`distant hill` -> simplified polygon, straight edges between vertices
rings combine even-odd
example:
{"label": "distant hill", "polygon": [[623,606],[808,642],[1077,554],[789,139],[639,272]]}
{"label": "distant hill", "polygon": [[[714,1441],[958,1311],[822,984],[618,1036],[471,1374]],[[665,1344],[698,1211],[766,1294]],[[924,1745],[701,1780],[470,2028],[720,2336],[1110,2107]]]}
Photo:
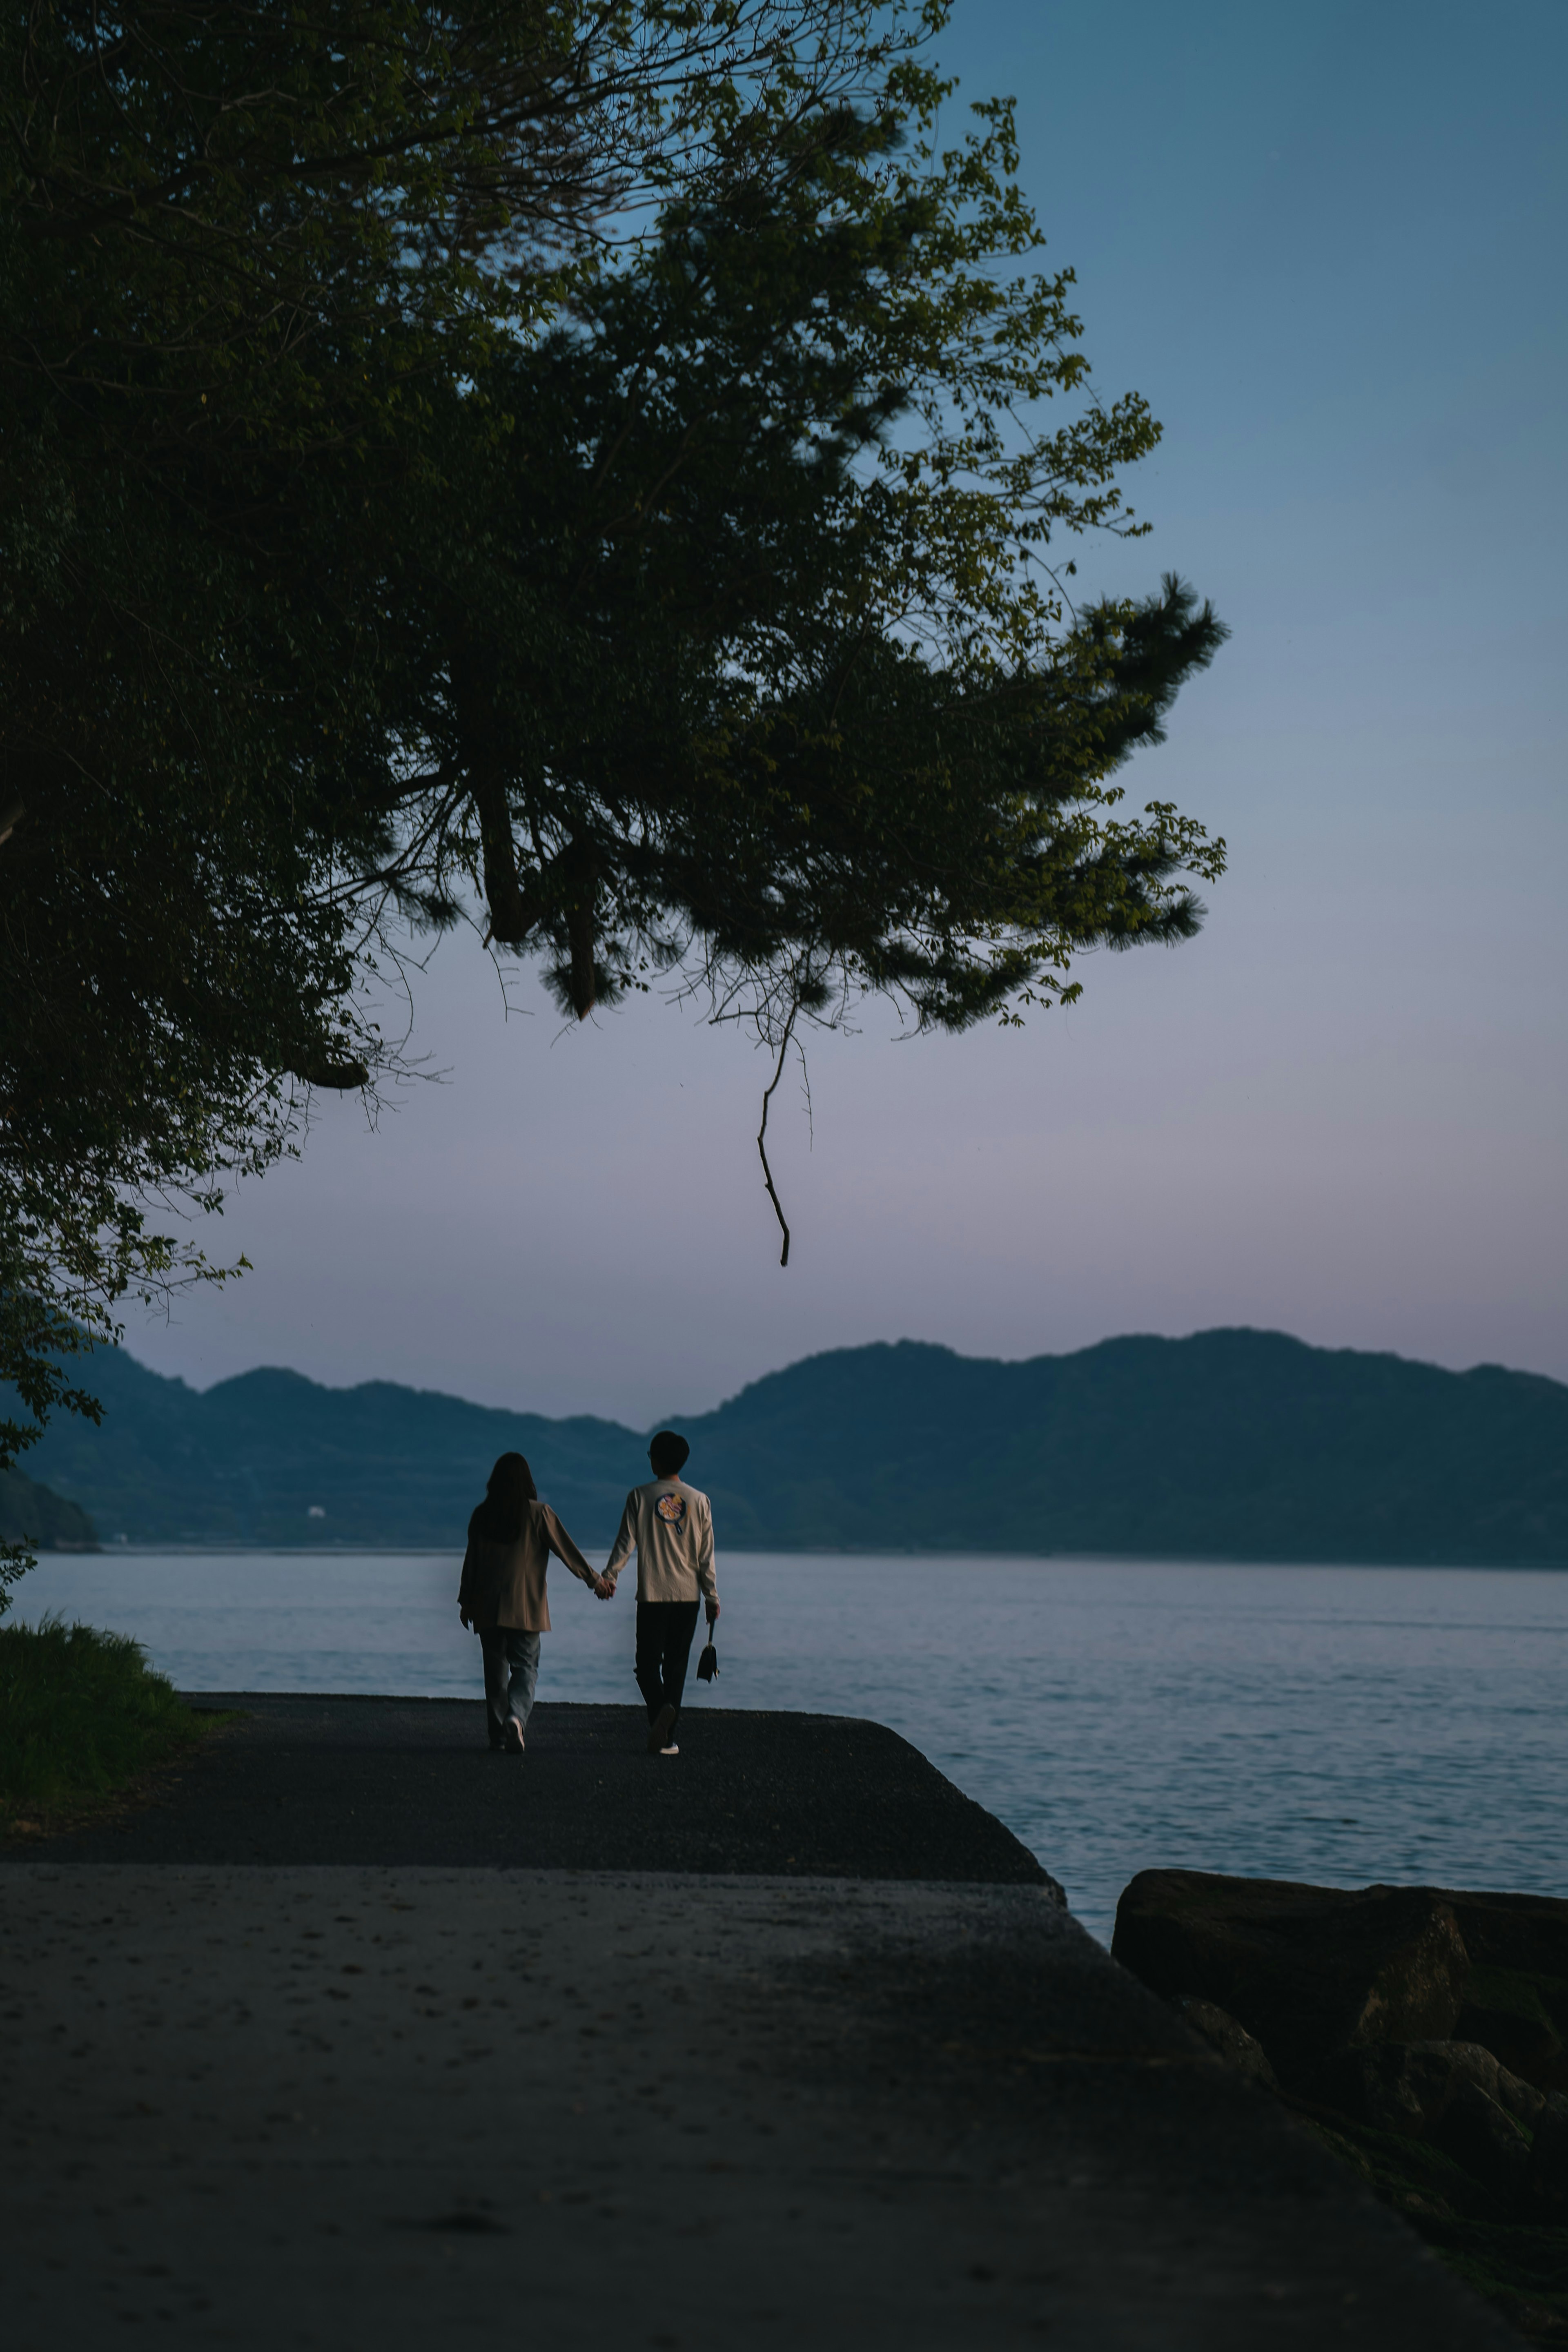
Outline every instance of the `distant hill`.
{"label": "distant hill", "polygon": [[528,1454],[542,1486],[571,1525],[614,1528],[627,1486],[645,1472],[645,1439],[607,1422],[518,1415],[383,1381],[332,1390],[287,1370],[259,1369],[200,1391],[148,1370],[121,1350],[93,1354],[80,1378],[105,1406],[102,1427],[60,1415],[27,1457],[58,1492],[90,1507],[106,1541],[380,1545],[458,1544],[497,1454],[513,1448]]}
{"label": "distant hill", "polygon": [[97,1531],[82,1508],[14,1469],[0,1473],[0,1542],[24,1542],[37,1550],[90,1550],[98,1548]]}
{"label": "distant hill", "polygon": [[[973,1550],[1289,1561],[1568,1565],[1568,1385],[1490,1366],[1458,1375],[1388,1355],[1315,1349],[1280,1334],[1229,1328],[1179,1340],[1124,1337],[1069,1355],[1005,1364],[910,1341],[821,1353],[754,1383],[714,1412],[678,1421],[693,1443],[692,1480],[712,1494],[721,1543],[734,1549]],[[457,1546],[495,1454],[513,1446],[528,1455],[541,1490],[583,1543],[608,1544],[626,1487],[645,1475],[645,1435],[597,1418],[547,1420],[383,1382],[329,1390],[287,1370],[257,1370],[199,1393],[118,1353],[94,1358],[88,1379],[106,1405],[104,1427],[58,1421],[28,1459],[59,1494],[89,1509],[109,1540]]]}

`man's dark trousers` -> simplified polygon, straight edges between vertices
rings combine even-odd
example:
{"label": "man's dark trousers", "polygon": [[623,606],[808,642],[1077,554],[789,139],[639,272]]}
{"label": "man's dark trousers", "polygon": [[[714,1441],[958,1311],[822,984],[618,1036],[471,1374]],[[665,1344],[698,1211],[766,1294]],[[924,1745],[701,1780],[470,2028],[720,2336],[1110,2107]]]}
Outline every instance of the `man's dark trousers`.
{"label": "man's dark trousers", "polygon": [[651,1723],[665,1705],[674,1708],[678,1717],[699,1605],[698,1601],[639,1601],[637,1605],[635,1675]]}

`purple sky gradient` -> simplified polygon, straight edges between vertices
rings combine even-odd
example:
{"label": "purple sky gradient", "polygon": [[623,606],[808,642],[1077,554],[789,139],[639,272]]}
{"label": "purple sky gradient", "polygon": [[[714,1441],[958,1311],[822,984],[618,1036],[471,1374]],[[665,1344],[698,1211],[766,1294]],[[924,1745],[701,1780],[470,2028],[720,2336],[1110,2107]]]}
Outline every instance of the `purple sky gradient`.
{"label": "purple sky gradient", "polygon": [[1075,1347],[1113,1333],[1248,1322],[1461,1366],[1489,1359],[1568,1377],[1565,688],[1563,227],[1568,15],[1557,0],[1510,0],[1495,10],[1128,6],[1113,13],[962,0],[948,56],[970,93],[1017,92],[1026,170],[1057,261],[1072,262],[1098,384],[1147,394],[1167,436],[1130,486],[1155,534],[1134,547],[1078,549],[1085,589],[1145,590],[1173,567],[1214,598],[1235,638],[1176,709],[1169,742],[1125,772],[1130,798],[1173,798],[1228,837],[1233,865],[1197,943],[1083,962],[1084,1003],[1012,1032],[894,1044],[888,1009],[866,1006],[858,1034],[811,1047],[814,1141],[791,1078],[775,1097],[776,1167],[796,1235],[785,1273],[753,1146],[762,1066],[740,1039],[653,1001],[568,1034],[531,978],[504,1021],[493,973],[470,940],[444,942],[419,996],[413,1045],[446,1079],[411,1087],[372,1133],[356,1103],[325,1103],[304,1160],[243,1192],[208,1239],[255,1261],[245,1282],[127,1332],[137,1356],[201,1384],[265,1361],[338,1382],[382,1376],[549,1413],[592,1410],[639,1423],[710,1405],[760,1373],[819,1348],[908,1335],[1009,1357]]}

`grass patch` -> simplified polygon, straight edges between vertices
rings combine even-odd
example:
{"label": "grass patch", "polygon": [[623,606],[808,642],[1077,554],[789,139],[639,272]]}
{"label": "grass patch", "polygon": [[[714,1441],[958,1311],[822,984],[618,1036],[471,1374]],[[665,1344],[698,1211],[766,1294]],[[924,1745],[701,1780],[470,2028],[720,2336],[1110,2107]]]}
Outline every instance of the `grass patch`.
{"label": "grass patch", "polygon": [[0,1627],[0,1831],[52,1825],[48,1817],[77,1813],[121,1791],[139,1777],[200,1741],[204,1727],[182,1703],[170,1682],[149,1668],[141,1646],[129,1637],[48,1617],[35,1627]]}

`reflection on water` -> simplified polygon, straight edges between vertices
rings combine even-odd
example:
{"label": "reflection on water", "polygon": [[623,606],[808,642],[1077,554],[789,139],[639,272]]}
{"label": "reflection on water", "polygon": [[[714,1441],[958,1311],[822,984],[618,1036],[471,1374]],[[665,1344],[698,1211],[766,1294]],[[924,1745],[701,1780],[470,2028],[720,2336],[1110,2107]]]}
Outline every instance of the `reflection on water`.
{"label": "reflection on water", "polygon": [[[1177,1865],[1356,1885],[1378,1879],[1568,1893],[1562,1824],[1568,1787],[1568,1578],[1553,1572],[1220,1567],[1092,1561],[732,1555],[721,1559],[720,1681],[692,1702],[868,1715],[895,1727],[1015,1830],[1066,1886],[1075,1912],[1108,1940],[1117,1893],[1138,1868]],[[455,1555],[126,1555],[47,1559],[17,1592],[19,1617],[52,1610],[133,1633],[181,1687],[478,1694],[478,1647],[457,1625]],[[631,1590],[602,1604],[558,1568],[540,1697],[632,1701]]]}

